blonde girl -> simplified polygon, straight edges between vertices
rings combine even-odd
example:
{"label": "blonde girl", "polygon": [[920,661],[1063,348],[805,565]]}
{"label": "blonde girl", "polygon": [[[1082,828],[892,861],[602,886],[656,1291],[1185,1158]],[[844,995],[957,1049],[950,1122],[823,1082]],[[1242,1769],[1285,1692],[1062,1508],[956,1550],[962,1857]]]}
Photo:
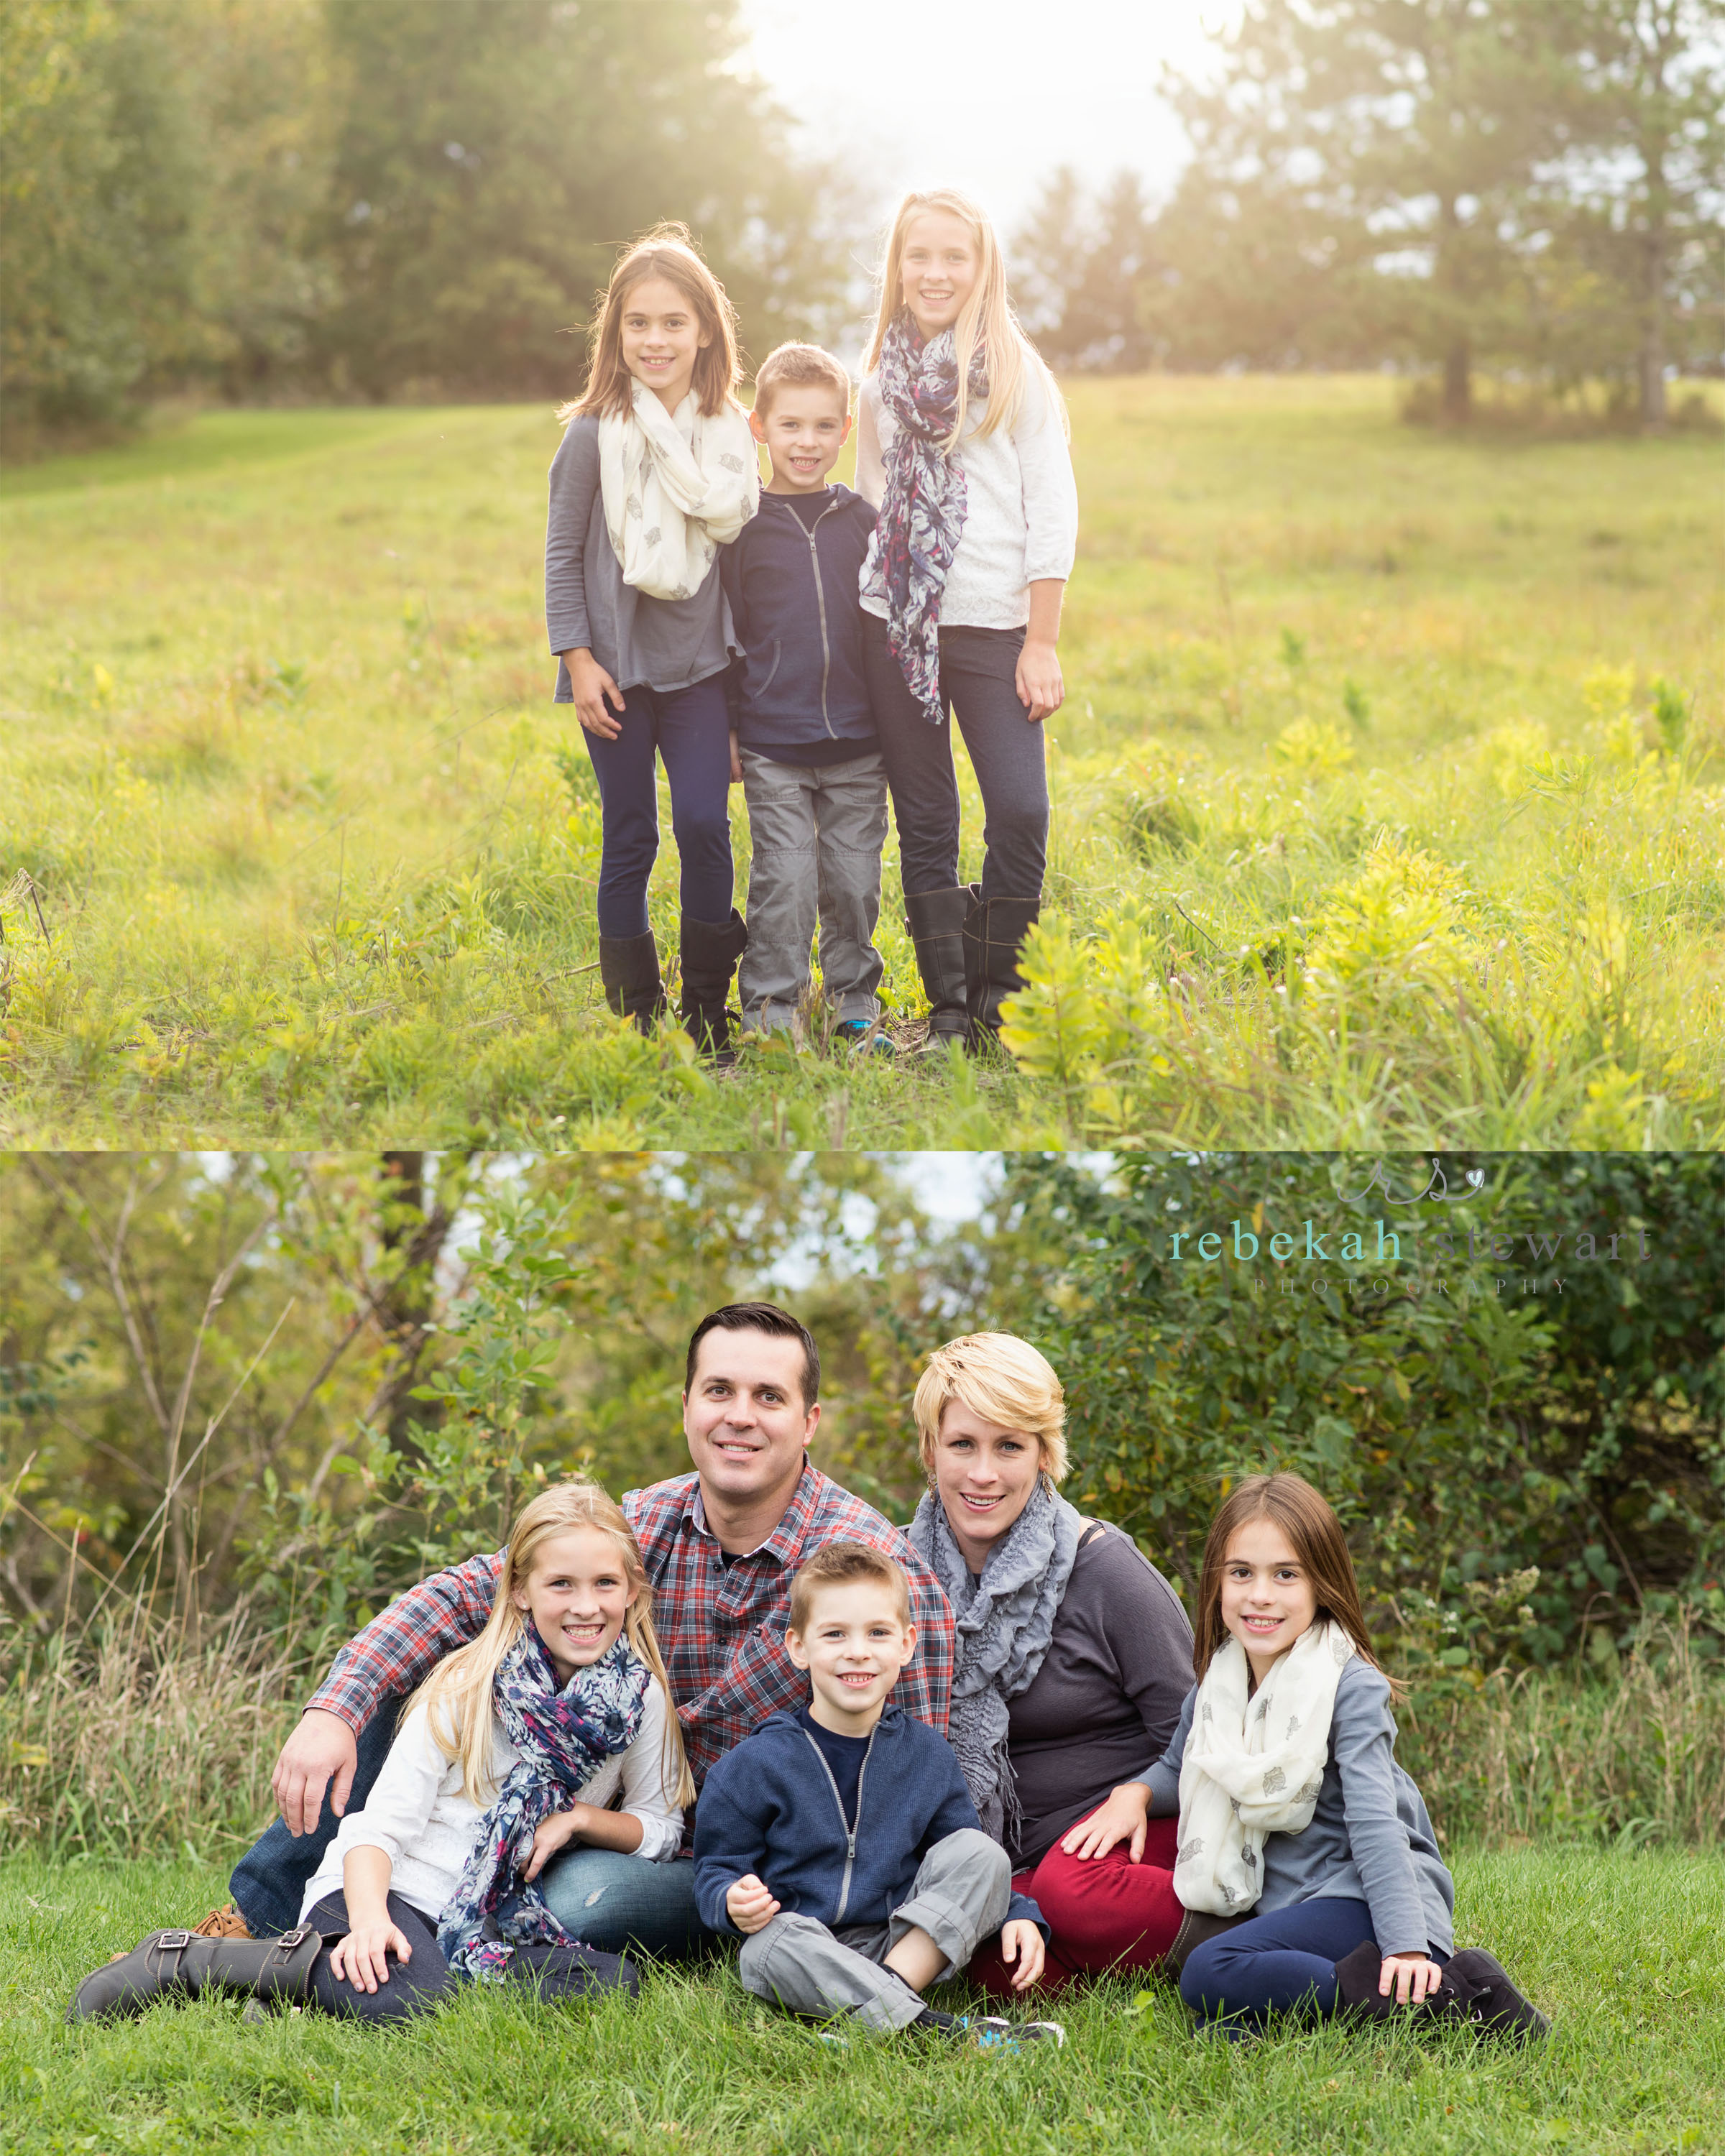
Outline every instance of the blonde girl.
{"label": "blonde girl", "polygon": [[1172,1951],[1187,2005],[1230,2034],[1278,2011],[1460,2020],[1521,2039],[1545,2033],[1547,2024],[1488,1953],[1453,1950],[1454,1888],[1418,1789],[1395,1760],[1392,1687],[1373,1653],[1342,1524],[1321,1494],[1296,1474],[1281,1473],[1246,1478],[1220,1507],[1206,1543],[1195,1610],[1193,1686],[1172,1742],[1147,1774],[1151,1815],[1179,1815],[1173,1889],[1189,1915]]}
{"label": "blonde girl", "polygon": [[602,802],[603,840],[598,900],[600,973],[609,1007],[649,1032],[667,1004],[646,905],[649,879],[659,848],[655,759],[665,762],[680,864],[681,1020],[700,1047],[722,1060],[730,1056],[727,991],[747,936],[735,908],[729,829],[729,732],[724,685],[735,640],[717,566],[719,548],[736,538],[758,507],[757,462],[747,419],[734,395],[741,369],[732,308],[681,224],[661,224],[624,250],[595,310],[586,388],[561,414],[567,429],[550,469],[545,597],[550,644],[559,661],[556,701],[574,705],[594,767]]}
{"label": "blonde girl", "polygon": [[[1057,649],[1061,600],[1076,547],[1077,505],[1060,393],[1012,313],[1001,249],[986,213],[963,194],[942,190],[906,195],[891,223],[859,409],[857,488],[880,511],[862,586],[869,685],[897,822],[906,915],[931,1010],[927,1047],[959,1040],[979,1047],[998,1034],[1002,998],[1020,985],[1018,952],[1040,910],[1050,811],[1041,722],[1060,707],[1065,691]],[[955,714],[983,795],[986,849],[979,886],[958,883],[960,814],[948,727]]]}

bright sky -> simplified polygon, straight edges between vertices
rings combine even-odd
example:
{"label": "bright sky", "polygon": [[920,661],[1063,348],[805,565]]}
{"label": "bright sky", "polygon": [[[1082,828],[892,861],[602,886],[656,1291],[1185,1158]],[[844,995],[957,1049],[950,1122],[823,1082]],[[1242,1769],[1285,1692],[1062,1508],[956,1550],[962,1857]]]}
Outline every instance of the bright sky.
{"label": "bright sky", "polygon": [[1153,94],[1161,62],[1200,64],[1207,48],[1205,28],[1230,14],[1230,0],[742,0],[742,15],[754,33],[747,59],[803,126],[811,147],[838,153],[877,189],[882,209],[909,186],[957,185],[979,196],[1004,234],[1015,227],[1052,169],[1068,162],[1093,182],[1130,166],[1158,192],[1184,162],[1183,136],[1172,114]]}

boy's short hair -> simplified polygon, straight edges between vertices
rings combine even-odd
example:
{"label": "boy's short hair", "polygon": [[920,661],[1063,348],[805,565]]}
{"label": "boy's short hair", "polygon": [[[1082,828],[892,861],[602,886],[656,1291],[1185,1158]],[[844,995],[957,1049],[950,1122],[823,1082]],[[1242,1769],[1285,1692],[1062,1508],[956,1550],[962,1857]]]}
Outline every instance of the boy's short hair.
{"label": "boy's short hair", "polygon": [[753,410],[764,419],[768,414],[773,393],[782,387],[820,383],[831,388],[838,395],[843,409],[849,414],[852,382],[844,363],[823,348],[809,342],[790,341],[780,345],[763,361],[756,377]]}
{"label": "boy's short hair", "polygon": [[860,1581],[875,1582],[891,1592],[901,1625],[908,1629],[911,1618],[908,1583],[903,1570],[891,1557],[871,1545],[841,1541],[824,1545],[807,1559],[793,1578],[787,1628],[801,1637],[804,1634],[813,1604],[821,1589]]}

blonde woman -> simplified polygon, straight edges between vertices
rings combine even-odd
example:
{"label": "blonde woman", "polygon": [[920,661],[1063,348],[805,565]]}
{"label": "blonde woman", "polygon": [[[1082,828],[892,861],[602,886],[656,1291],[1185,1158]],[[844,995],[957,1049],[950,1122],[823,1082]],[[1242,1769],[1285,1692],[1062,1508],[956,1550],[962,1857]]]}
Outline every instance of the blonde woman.
{"label": "blonde woman", "polygon": [[[1146,1820],[1150,1792],[1141,1780],[1147,1739],[1167,1744],[1190,1680],[1192,1634],[1173,1590],[1120,1529],[1083,1519],[1057,1490],[1067,1471],[1063,1390],[1053,1368],[1031,1343],[1007,1333],[979,1333],[952,1341],[934,1353],[915,1390],[914,1410],[929,1487],[907,1532],[911,1544],[940,1579],[956,1612],[955,1666],[947,1732],[984,1829],[1006,1846],[1016,1890],[1035,1902],[1052,1928],[1044,1981],[1058,1989],[1079,1974],[1148,1968],[1166,1954],[1183,1914],[1173,1888],[1173,1823]],[[1009,1971],[985,1949],[970,1973],[998,1994],[1010,1997]]]}
{"label": "blonde woman", "polygon": [[[902,883],[909,926],[931,1008],[927,1047],[958,1039],[979,1047],[998,1033],[1002,998],[1021,984],[1017,954],[1040,909],[1050,814],[1041,722],[1060,708],[1065,694],[1057,645],[1062,598],[1076,547],[1077,505],[1060,393],[1013,315],[999,245],[986,213],[963,194],[946,190],[906,195],[891,225],[859,410],[857,485],[880,514],[862,583],[869,685],[900,834]],[[983,794],[986,849],[979,886],[959,884],[960,811],[947,721],[955,713]]]}
{"label": "blonde woman", "polygon": [[552,1999],[639,1986],[630,1964],[575,1942],[548,1908],[536,1882],[548,1858],[574,1840],[661,1860],[675,1856],[691,1787],[651,1614],[651,1595],[636,1543],[620,1510],[598,1486],[577,1480],[547,1489],[523,1508],[505,1553],[490,1619],[480,1637],[442,1661],[408,1702],[391,1750],[362,1810],[347,1816],[305,1891],[299,1926],[276,1942],[158,1933],[80,1986],[72,2018],[137,2012],[161,1994],[218,1989],[306,2000],[326,2012],[369,2020],[397,2020],[431,2009],[462,1981],[526,1982]]}

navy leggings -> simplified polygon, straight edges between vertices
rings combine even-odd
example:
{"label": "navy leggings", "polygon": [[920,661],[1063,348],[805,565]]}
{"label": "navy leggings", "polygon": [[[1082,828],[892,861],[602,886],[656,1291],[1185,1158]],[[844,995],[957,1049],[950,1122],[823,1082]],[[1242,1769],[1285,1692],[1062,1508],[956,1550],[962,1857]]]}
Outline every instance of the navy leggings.
{"label": "navy leggings", "polygon": [[[1362,1899],[1321,1897],[1292,1905],[1219,1935],[1195,1948],[1184,1963],[1179,1984],[1184,2002],[1206,2020],[1260,2022],[1269,2014],[1304,2007],[1323,2017],[1333,2015],[1339,2001],[1334,1964],[1373,1936],[1369,1907]],[[1449,1957],[1428,1946],[1430,1958],[1441,1966]]]}
{"label": "navy leggings", "polygon": [[598,921],[600,935],[621,940],[639,937],[648,930],[647,890],[660,844],[655,755],[663,758],[670,790],[673,829],[680,859],[680,902],[683,913],[710,924],[728,923],[732,906],[733,872],[729,823],[729,721],[721,673],[682,689],[662,692],[639,684],[626,688],[619,737],[610,741],[583,730],[598,783],[603,811],[602,863],[598,891]]}

